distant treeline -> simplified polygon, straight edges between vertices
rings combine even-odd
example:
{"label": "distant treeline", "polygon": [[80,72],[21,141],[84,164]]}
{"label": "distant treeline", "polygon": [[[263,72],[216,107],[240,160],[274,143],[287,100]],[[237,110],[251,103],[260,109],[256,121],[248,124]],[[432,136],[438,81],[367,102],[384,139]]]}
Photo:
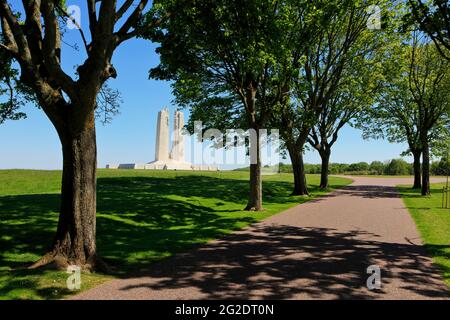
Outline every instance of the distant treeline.
{"label": "distant treeline", "polygon": [[[402,159],[393,159],[386,162],[374,161],[370,164],[366,162],[361,162],[349,164],[334,163],[330,163],[329,170],[329,174],[342,174],[365,175],[414,175],[413,163],[409,163]],[[444,176],[450,171],[450,163],[444,158],[439,161],[433,162],[431,166],[431,175]],[[305,172],[308,174],[321,174],[321,164],[305,164]],[[288,164],[280,163],[279,168],[280,172],[285,173],[292,173],[292,165]],[[236,169],[236,171],[249,171],[249,167]]]}

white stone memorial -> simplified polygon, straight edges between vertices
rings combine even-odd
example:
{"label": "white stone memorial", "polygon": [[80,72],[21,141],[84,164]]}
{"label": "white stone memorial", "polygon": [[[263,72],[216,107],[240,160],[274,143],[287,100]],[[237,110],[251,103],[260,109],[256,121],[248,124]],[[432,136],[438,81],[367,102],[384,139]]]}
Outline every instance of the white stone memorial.
{"label": "white stone memorial", "polygon": [[165,108],[158,113],[158,117],[156,137],[155,161],[145,164],[121,164],[117,165],[109,164],[105,168],[114,169],[166,170],[192,170],[215,171],[219,170],[217,166],[203,165],[194,165],[186,161],[184,149],[185,145],[184,138],[184,114],[180,111],[175,111],[174,120],[172,147],[170,153],[169,150],[170,139],[169,118],[169,112],[167,108]]}

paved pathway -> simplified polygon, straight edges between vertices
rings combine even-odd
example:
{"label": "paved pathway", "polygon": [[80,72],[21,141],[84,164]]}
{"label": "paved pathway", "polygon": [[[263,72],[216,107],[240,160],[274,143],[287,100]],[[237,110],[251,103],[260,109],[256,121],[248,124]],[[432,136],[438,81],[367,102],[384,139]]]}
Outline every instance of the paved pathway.
{"label": "paved pathway", "polygon": [[[353,184],[328,196],[297,206],[257,224],[191,251],[152,265],[145,275],[111,281],[78,295],[74,299],[372,299],[424,299],[449,298],[449,293],[440,276],[423,247],[414,223],[395,190],[394,185],[411,182],[407,179],[355,178]],[[380,290],[371,291],[366,288],[367,267],[371,265],[377,265],[381,267],[382,285]]]}

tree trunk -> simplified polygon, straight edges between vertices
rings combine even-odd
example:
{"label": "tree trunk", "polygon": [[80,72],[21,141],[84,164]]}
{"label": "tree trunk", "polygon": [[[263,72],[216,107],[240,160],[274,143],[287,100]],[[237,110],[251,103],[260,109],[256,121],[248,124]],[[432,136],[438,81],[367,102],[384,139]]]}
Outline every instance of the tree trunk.
{"label": "tree trunk", "polygon": [[63,157],[63,167],[60,211],[58,224],[52,250],[32,267],[37,267],[51,263],[56,263],[56,267],[63,269],[70,265],[76,265],[90,271],[99,267],[100,261],[97,257],[96,248],[96,179],[97,157],[95,123],[93,112],[87,121],[77,133],[73,133],[74,130],[70,130],[70,119],[58,129],[62,145]]}
{"label": "tree trunk", "polygon": [[421,158],[420,160],[422,151],[420,150],[417,151],[413,151],[414,163],[413,165],[414,169],[414,182],[413,189],[420,189],[422,185],[421,184]]}
{"label": "tree trunk", "polygon": [[320,152],[321,160],[321,175],[320,188],[323,189],[327,189],[328,187],[329,166],[330,152],[330,151],[322,151]]}
{"label": "tree trunk", "polygon": [[423,150],[422,151],[423,155],[422,168],[422,195],[429,195],[430,193],[430,163],[429,146],[427,134],[421,140]]}
{"label": "tree trunk", "polygon": [[262,188],[262,182],[261,169],[262,165],[261,163],[260,144],[260,140],[259,133],[256,129],[255,139],[256,141],[249,146],[256,149],[251,150],[250,153],[251,164],[250,165],[250,175],[249,188],[250,186],[249,198],[245,211],[263,211]]}
{"label": "tree trunk", "polygon": [[302,149],[298,149],[290,143],[288,147],[287,145],[288,150],[291,160],[293,170],[294,178],[294,189],[291,196],[304,195],[309,195],[307,187],[306,177],[304,167],[303,156]]}

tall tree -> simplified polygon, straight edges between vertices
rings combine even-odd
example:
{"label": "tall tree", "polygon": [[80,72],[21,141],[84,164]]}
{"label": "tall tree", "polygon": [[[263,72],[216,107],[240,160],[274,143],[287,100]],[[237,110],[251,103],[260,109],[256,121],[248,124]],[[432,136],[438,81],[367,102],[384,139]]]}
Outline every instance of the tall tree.
{"label": "tall tree", "polygon": [[328,188],[329,165],[332,148],[337,141],[341,129],[362,112],[371,105],[377,89],[372,82],[372,78],[360,77],[350,82],[348,87],[342,84],[338,91],[330,101],[321,108],[320,114],[317,122],[312,128],[309,135],[308,142],[319,154],[321,158],[321,173],[320,188],[324,189]]}
{"label": "tall tree", "polygon": [[[376,102],[367,110],[360,115],[357,120],[357,127],[363,129],[363,138],[386,139],[392,143],[407,143],[408,149],[401,155],[412,155],[414,160],[413,166],[414,170],[414,180],[413,189],[420,189],[422,186],[421,163],[422,151],[420,110],[411,91],[410,84],[411,61],[412,51],[410,40],[409,38],[398,39],[398,41],[392,41],[390,51],[383,61],[383,80],[381,94],[377,96]],[[428,133],[428,143],[433,146],[446,139],[449,130],[445,128],[445,122],[443,118],[440,118]]]}
{"label": "tall tree", "polygon": [[418,127],[422,152],[422,195],[426,195],[430,194],[430,137],[433,129],[441,122],[448,126],[450,105],[450,62],[442,57],[434,45],[428,41],[427,37],[423,37],[416,33],[413,37],[410,54],[410,62],[408,78],[410,91],[418,109]]}
{"label": "tall tree", "polygon": [[[86,269],[92,269],[99,265],[96,246],[96,177],[97,155],[95,125],[95,111],[97,106],[97,96],[107,79],[116,77],[117,73],[111,61],[116,48],[124,42],[137,34],[135,28],[148,1],[123,1],[120,6],[115,0],[86,0],[88,19],[88,28],[83,29],[78,25],[87,57],[77,70],[77,78],[73,78],[63,70],[61,63],[62,39],[65,27],[61,15],[68,16],[60,0],[34,1],[22,0],[22,9],[16,0],[14,8],[5,0],[0,0],[0,16],[3,41],[0,46],[8,52],[20,66],[20,82],[30,90],[56,130],[62,145],[63,161],[63,170],[60,213],[57,229],[52,248],[34,267],[38,267],[58,260],[62,265],[73,264],[79,265]],[[20,19],[19,11],[24,15],[24,19]]]}
{"label": "tall tree", "polygon": [[[243,129],[253,129],[257,132],[256,150],[251,151],[250,182],[250,192],[246,210],[262,210],[261,156],[259,138],[259,130],[265,128],[277,103],[289,94],[285,84],[285,78],[280,76],[283,62],[292,58],[290,37],[304,35],[305,31],[298,27],[305,24],[303,12],[311,6],[308,1],[218,0],[187,1],[179,0],[155,2],[154,10],[148,17],[150,21],[156,20],[170,12],[174,12],[156,32],[143,32],[145,37],[161,44],[157,51],[161,57],[161,64],[151,71],[151,78],[175,80],[175,93],[179,104],[188,106],[196,110],[195,115],[208,115],[203,120],[212,117],[219,121],[208,121],[217,125],[223,118],[223,113],[231,116],[221,124],[241,124]],[[298,33],[292,32],[295,27]],[[199,108],[206,110],[200,113]]]}
{"label": "tall tree", "polygon": [[[355,40],[347,45],[343,40],[349,31],[348,24],[355,22],[350,19],[341,21],[343,28],[332,28],[336,35],[328,38],[322,45],[328,47],[331,52],[343,52],[340,57],[333,59],[324,59],[323,63],[318,65],[318,70],[331,70],[336,69],[341,70],[338,83],[334,89],[330,90],[328,96],[324,98],[318,114],[317,122],[313,124],[308,139],[309,144],[318,152],[321,158],[321,177],[320,188],[328,188],[328,175],[330,158],[333,145],[337,142],[340,130],[373,104],[381,87],[382,73],[382,58],[390,48],[390,44],[394,35],[393,31],[397,24],[395,15],[386,13],[384,21],[390,21],[380,30],[372,30],[368,28],[362,28],[355,30]],[[325,51],[323,48],[315,52],[318,60]],[[364,11],[364,6],[358,10]],[[345,45],[349,46],[346,52]]]}
{"label": "tall tree", "polygon": [[404,154],[412,154],[414,161],[414,183],[413,188],[421,188],[421,158],[422,150],[419,133],[418,113],[418,109],[416,104],[409,89],[409,82],[408,78],[409,68],[409,54],[410,46],[401,43],[403,39],[399,38],[397,42],[391,42],[390,54],[386,55],[382,64],[384,77],[382,87],[382,92],[377,98],[377,102],[372,105],[370,109],[360,115],[357,126],[362,129],[364,138],[386,139],[392,143],[408,143],[408,149]]}
{"label": "tall tree", "polygon": [[419,26],[420,30],[424,32],[432,39],[435,44],[437,49],[442,56],[448,60],[450,60],[450,9],[448,0],[407,0],[411,9],[411,15],[415,23]]}
{"label": "tall tree", "polygon": [[[296,76],[291,78],[290,86],[292,93],[292,99],[288,100],[280,112],[276,114],[281,129],[280,134],[284,141],[292,162],[295,182],[293,195],[308,195],[303,159],[304,149],[313,128],[324,109],[329,108],[339,100],[336,94],[337,90],[345,85],[344,77],[347,68],[351,68],[353,61],[357,59],[359,54],[355,47],[360,42],[367,29],[368,21],[371,15],[369,4],[380,4],[380,2],[354,1],[340,1],[327,16],[327,23],[320,26],[316,31],[310,45],[305,50],[300,64],[293,66],[296,71]],[[330,151],[324,149],[329,129],[322,131],[323,136],[319,144],[313,143],[321,152],[327,165]],[[322,117],[322,121],[328,122],[332,118]]]}

